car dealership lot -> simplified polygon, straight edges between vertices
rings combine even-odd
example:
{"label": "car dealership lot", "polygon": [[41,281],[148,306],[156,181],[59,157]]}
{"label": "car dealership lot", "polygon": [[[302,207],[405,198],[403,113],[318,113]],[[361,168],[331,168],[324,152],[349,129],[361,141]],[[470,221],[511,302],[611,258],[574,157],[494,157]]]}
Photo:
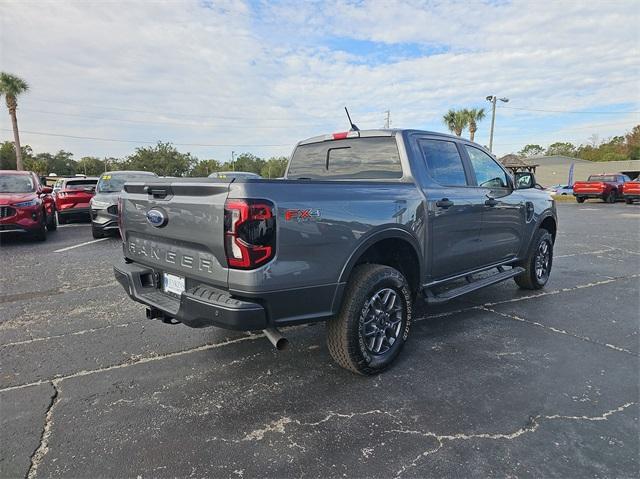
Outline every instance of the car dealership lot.
{"label": "car dealership lot", "polygon": [[0,476],[142,477],[205,476],[251,477],[328,476],[372,477],[479,476],[634,476],[638,474],[638,377],[640,285],[640,206],[589,203],[559,205],[559,230],[551,279],[543,292],[520,291],[511,280],[433,309],[418,306],[410,339],[398,362],[386,373],[373,377],[358,377],[336,366],[327,354],[323,324],[287,330],[292,348],[277,353],[263,336],[212,329],[197,330],[145,320],[144,307],[130,300],[113,277],[111,263],[119,259],[121,248],[118,239],[92,241],[89,224],[63,226],[44,243],[4,237],[0,251],[0,439]]}

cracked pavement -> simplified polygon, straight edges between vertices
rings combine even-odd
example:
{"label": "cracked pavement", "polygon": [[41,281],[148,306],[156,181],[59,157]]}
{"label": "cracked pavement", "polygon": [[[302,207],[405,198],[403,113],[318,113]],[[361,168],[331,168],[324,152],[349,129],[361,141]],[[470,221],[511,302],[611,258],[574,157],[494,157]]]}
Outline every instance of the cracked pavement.
{"label": "cracked pavement", "polygon": [[560,228],[552,277],[542,292],[519,291],[511,280],[435,308],[418,305],[410,340],[394,368],[372,379],[354,375],[332,364],[325,346],[324,325],[318,324],[287,330],[291,349],[277,353],[261,335],[210,329],[197,330],[145,320],[143,307],[129,300],[113,279],[110,263],[120,256],[119,240],[109,240],[58,253],[53,251],[88,240],[90,227],[79,223],[60,229],[45,243],[4,239],[0,251],[0,477],[375,477],[635,477],[639,476],[639,421],[640,217],[637,205],[559,204]]}

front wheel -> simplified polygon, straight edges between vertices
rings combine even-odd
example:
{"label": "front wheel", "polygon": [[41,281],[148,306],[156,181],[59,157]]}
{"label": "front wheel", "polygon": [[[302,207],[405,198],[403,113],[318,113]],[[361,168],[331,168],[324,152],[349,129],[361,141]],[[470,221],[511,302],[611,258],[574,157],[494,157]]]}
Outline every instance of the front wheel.
{"label": "front wheel", "polygon": [[525,267],[525,271],[519,275],[514,277],[516,283],[521,289],[536,290],[543,288],[549,279],[553,261],[553,237],[546,229],[539,229],[536,233],[526,260],[518,266]]}
{"label": "front wheel", "polygon": [[92,237],[95,239],[100,239],[105,237],[105,235],[104,231],[98,228],[96,228],[93,224],[92,226]]}
{"label": "front wheel", "polygon": [[611,204],[616,202],[616,193],[613,191],[612,191],[606,196],[605,201],[606,202]]}
{"label": "front wheel", "polygon": [[339,365],[354,372],[365,375],[377,374],[387,368],[397,357],[408,337],[412,313],[412,295],[408,284],[401,272],[389,266],[370,264],[356,266],[351,276],[339,314],[327,322],[327,343],[330,354]]}
{"label": "front wheel", "polygon": [[576,201],[579,203],[583,203],[585,202],[585,198],[583,197],[576,197]]}
{"label": "front wheel", "polygon": [[46,214],[43,210],[40,223],[38,229],[33,233],[34,237],[37,241],[45,241],[47,238],[47,221]]}
{"label": "front wheel", "polygon": [[57,230],[58,222],[57,218],[58,218],[57,212],[54,210],[52,210],[52,214],[48,217],[47,226],[48,231],[55,231]]}

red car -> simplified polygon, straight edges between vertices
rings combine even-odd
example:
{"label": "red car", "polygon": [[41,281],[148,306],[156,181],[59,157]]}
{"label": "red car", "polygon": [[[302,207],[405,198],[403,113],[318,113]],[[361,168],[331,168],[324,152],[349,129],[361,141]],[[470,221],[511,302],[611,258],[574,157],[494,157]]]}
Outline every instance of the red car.
{"label": "red car", "polygon": [[640,179],[635,179],[635,180],[625,183],[623,187],[623,196],[627,204],[632,204],[636,200],[640,200]]}
{"label": "red car", "polygon": [[53,188],[53,195],[59,223],[63,224],[73,217],[81,217],[89,219],[89,207],[91,198],[95,195],[95,188],[99,178],[93,178],[81,177],[79,178],[62,178],[57,181]]}
{"label": "red car", "polygon": [[33,235],[39,240],[45,240],[47,236],[47,231],[53,231],[58,227],[55,213],[55,205],[51,196],[52,188],[42,186],[38,177],[35,173],[26,171],[0,170],[0,233],[14,232],[29,233]]}
{"label": "red car", "polygon": [[630,181],[629,177],[620,173],[613,173],[609,174],[601,174],[589,176],[588,180],[575,182],[573,186],[573,193],[578,203],[582,203],[589,198],[598,198],[608,203],[615,203],[615,201],[622,198],[622,187],[624,183]]}

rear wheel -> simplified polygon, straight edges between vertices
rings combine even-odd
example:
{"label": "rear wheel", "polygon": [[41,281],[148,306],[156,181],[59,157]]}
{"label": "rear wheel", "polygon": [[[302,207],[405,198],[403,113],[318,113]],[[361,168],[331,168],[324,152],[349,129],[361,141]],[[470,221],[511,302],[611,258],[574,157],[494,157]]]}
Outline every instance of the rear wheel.
{"label": "rear wheel", "polygon": [[397,270],[388,266],[367,264],[357,266],[352,273],[339,314],[327,322],[327,343],[330,354],[339,365],[359,374],[370,375],[381,372],[393,362],[400,352],[408,336],[412,314],[412,298],[409,286],[403,275]]}
{"label": "rear wheel", "polygon": [[633,203],[633,199],[629,198],[626,198],[625,201],[626,204],[631,204]]}
{"label": "rear wheel", "polygon": [[93,224],[92,226],[92,235],[94,239],[100,239],[105,237],[105,235],[104,231],[98,228],[96,228]]}
{"label": "rear wheel", "polygon": [[546,229],[539,229],[536,233],[526,260],[519,265],[525,268],[525,272],[513,278],[517,285],[523,289],[535,290],[543,288],[548,281],[552,266],[553,260],[553,237]]}
{"label": "rear wheel", "polygon": [[66,224],[67,222],[67,220],[65,216],[59,213],[57,215],[59,225],[60,224]]}
{"label": "rear wheel", "polygon": [[583,197],[576,197],[576,201],[579,203],[583,203],[585,202],[585,198]]}
{"label": "rear wheel", "polygon": [[616,199],[616,193],[613,191],[612,191],[606,196],[605,201],[608,203],[615,203]]}

